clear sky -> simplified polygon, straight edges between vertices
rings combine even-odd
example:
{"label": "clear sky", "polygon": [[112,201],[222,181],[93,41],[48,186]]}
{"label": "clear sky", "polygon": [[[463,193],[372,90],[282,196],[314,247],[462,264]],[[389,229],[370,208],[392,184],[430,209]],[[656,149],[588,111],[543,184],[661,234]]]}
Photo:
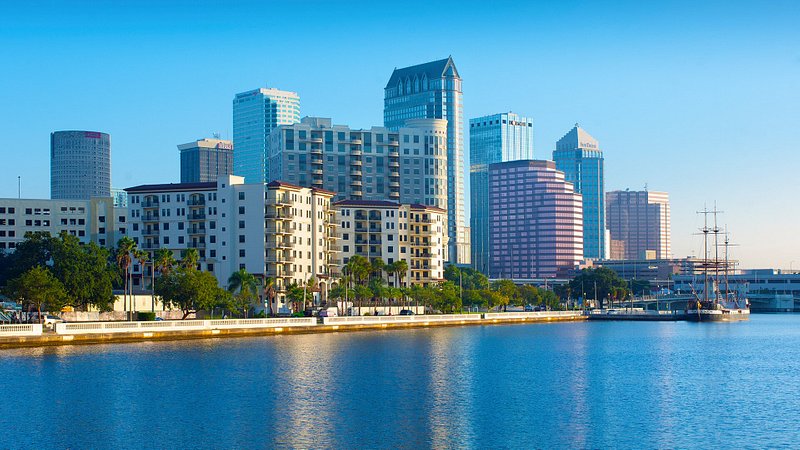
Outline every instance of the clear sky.
{"label": "clear sky", "polygon": [[114,187],[179,181],[178,145],[217,132],[230,138],[233,94],[267,85],[300,93],[302,115],[332,117],[334,122],[362,128],[382,124],[383,88],[394,68],[452,56],[463,79],[465,124],[470,117],[509,110],[534,117],[536,158],[551,159],[555,142],[577,122],[598,140],[606,155],[606,190],[630,188],[668,191],[671,195],[673,252],[676,257],[700,253],[702,244],[693,234],[702,221],[694,212],[716,201],[738,247],[734,253],[749,267],[800,268],[800,208],[798,204],[800,161],[800,1],[577,2],[555,1],[505,3],[481,1],[320,2],[312,1],[251,2],[170,1],[135,2],[4,2],[0,14],[0,130],[6,142],[2,147],[0,197],[16,197],[19,174],[24,197],[49,197],[49,133],[54,130],[85,129],[111,133]]}

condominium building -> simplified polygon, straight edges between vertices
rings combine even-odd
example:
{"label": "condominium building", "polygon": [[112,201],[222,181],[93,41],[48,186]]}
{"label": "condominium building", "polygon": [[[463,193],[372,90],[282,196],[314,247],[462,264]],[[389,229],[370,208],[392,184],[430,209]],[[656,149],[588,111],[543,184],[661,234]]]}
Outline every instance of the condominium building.
{"label": "condominium building", "polygon": [[437,119],[410,119],[406,126],[394,131],[381,127],[373,127],[368,130],[354,130],[342,125],[333,125],[330,118],[305,117],[300,123],[281,127],[272,134],[270,141],[270,179],[282,180],[302,186],[319,188],[336,192],[336,199],[386,200],[405,203],[416,203],[445,208],[447,204],[446,121]]}
{"label": "condominium building", "polygon": [[567,181],[573,184],[575,191],[583,196],[583,207],[584,257],[590,259],[603,259],[607,257],[607,236],[605,216],[604,183],[604,157],[597,141],[577,124],[570,131],[556,143],[556,149],[553,153],[553,159],[558,170],[564,172]]}
{"label": "condominium building", "polygon": [[112,188],[111,192],[111,196],[113,200],[113,206],[116,208],[127,208],[128,203],[127,194],[124,189],[116,188]]}
{"label": "condominium building", "polygon": [[111,142],[109,134],[93,131],[56,131],[51,134],[51,199],[62,199],[87,200],[98,197],[104,198],[111,196]]}
{"label": "condominium building", "polygon": [[534,158],[533,135],[533,119],[520,116],[512,112],[508,112],[470,119],[469,135],[470,143],[470,186],[471,214],[470,218],[472,266],[483,273],[489,273],[489,215],[488,172],[489,164],[517,160],[530,160]]}
{"label": "condominium building", "polygon": [[[180,259],[189,248],[197,249],[200,259],[200,269],[213,273],[221,285],[226,286],[231,273],[243,269],[261,279],[268,277],[275,279],[276,296],[272,305],[263,305],[276,313],[286,307],[286,289],[289,285],[306,283],[314,276],[319,282],[323,299],[326,295],[332,270],[330,260],[336,261],[330,236],[335,236],[334,226],[330,221],[329,207],[333,193],[317,189],[304,188],[281,182],[245,184],[243,177],[229,175],[214,182],[144,185],[126,189],[130,197],[131,235],[140,248],[153,252],[160,248],[168,248]],[[142,268],[135,265],[134,272],[141,278]],[[144,275],[149,277],[149,271],[145,270]]]}
{"label": "condominium building", "polygon": [[211,182],[216,181],[219,176],[233,175],[233,143],[228,140],[212,139],[204,138],[187,144],[177,145],[180,152],[180,183]]}
{"label": "condominium building", "polygon": [[462,90],[462,81],[452,58],[445,59],[394,70],[385,88],[384,111],[384,124],[388,129],[397,130],[406,125],[409,119],[426,118],[447,119],[447,188],[448,202],[446,208],[448,213],[449,261],[461,264],[470,264],[470,231],[465,222],[464,154]]}
{"label": "condominium building", "polygon": [[333,204],[336,214],[336,221],[340,228],[342,264],[346,264],[353,255],[361,255],[369,260],[380,259],[388,265],[403,259],[409,267],[407,273],[401,275],[399,280],[394,274],[388,274],[387,279],[394,286],[415,284],[426,285],[444,280],[444,265],[448,238],[446,232],[447,215],[445,209],[417,204],[400,204],[387,201],[343,200]]}
{"label": "condominium building", "polygon": [[297,93],[270,88],[261,88],[237,94],[233,101],[233,119],[234,173],[245,178],[247,183],[261,183],[270,181],[267,177],[269,173],[268,160],[268,142],[271,131],[280,126],[300,122],[300,99]]}
{"label": "condominium building", "polygon": [[667,192],[643,191],[626,191],[613,191],[606,193],[606,219],[611,241],[611,259],[667,259],[671,257],[670,211],[669,196]]}
{"label": "condominium building", "polygon": [[101,246],[111,248],[123,236],[127,234],[128,229],[127,210],[123,208],[116,208],[111,197],[86,200],[15,199],[0,199],[0,251],[14,250],[18,243],[22,242],[27,232],[45,232],[54,237],[63,232],[75,236],[83,243],[93,242]]}
{"label": "condominium building", "polygon": [[556,169],[555,162],[523,160],[491,164],[489,168],[490,227],[490,252],[489,277],[525,280],[555,277],[558,272],[576,266],[583,258],[583,231],[582,198],[565,179],[564,173]]}

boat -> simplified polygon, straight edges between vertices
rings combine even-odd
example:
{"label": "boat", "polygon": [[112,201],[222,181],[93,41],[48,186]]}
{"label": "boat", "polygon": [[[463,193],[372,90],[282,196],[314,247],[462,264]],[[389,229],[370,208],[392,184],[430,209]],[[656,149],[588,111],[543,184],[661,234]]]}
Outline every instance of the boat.
{"label": "boat", "polygon": [[[724,244],[725,250],[724,261],[719,260],[719,242],[718,238],[721,230],[717,225],[717,212],[716,207],[711,211],[705,208],[697,213],[704,214],[704,226],[699,230],[702,232],[705,257],[701,263],[704,282],[702,296],[692,286],[692,292],[695,297],[694,301],[690,301],[685,311],[685,320],[699,322],[728,322],[749,320],[750,314],[750,304],[746,297],[741,296],[738,289],[731,290],[728,281],[728,273],[732,264],[728,258],[728,251],[730,244],[726,230]],[[708,246],[710,234],[713,238],[714,252],[714,258],[710,259]],[[714,220],[713,228],[708,226],[708,217],[712,213]],[[724,289],[719,288],[721,275],[724,282]]]}

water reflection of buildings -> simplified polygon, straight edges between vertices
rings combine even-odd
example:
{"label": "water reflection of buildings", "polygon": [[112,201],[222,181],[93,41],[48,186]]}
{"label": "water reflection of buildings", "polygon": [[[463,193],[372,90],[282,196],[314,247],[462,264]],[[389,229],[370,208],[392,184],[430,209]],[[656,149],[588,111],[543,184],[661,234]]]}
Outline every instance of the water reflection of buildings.
{"label": "water reflection of buildings", "polygon": [[477,340],[481,336],[477,333],[463,333],[461,328],[432,330],[426,337],[430,339],[429,344],[430,375],[427,393],[431,399],[431,406],[428,412],[428,422],[430,429],[430,448],[464,448],[474,441],[473,425],[470,421],[476,414],[471,393],[475,391],[476,386],[474,381],[475,365],[473,349],[478,346]]}

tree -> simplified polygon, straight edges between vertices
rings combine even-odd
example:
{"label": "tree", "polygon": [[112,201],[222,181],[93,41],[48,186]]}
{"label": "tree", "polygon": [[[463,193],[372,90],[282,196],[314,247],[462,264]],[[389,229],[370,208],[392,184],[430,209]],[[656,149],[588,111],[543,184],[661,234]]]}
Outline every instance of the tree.
{"label": "tree", "polygon": [[144,281],[145,275],[145,265],[149,260],[149,253],[143,250],[135,249],[133,253],[133,257],[139,262],[140,267],[141,279],[143,289],[145,285]]}
{"label": "tree", "polygon": [[447,266],[444,273],[444,278],[467,291],[468,290],[476,290],[487,289],[489,285],[487,277],[479,271],[469,268],[459,268],[453,264]]}
{"label": "tree", "polygon": [[542,303],[543,299],[542,290],[536,286],[528,285],[524,285],[519,288],[519,300],[517,303],[520,305],[537,305]]}
{"label": "tree", "polygon": [[228,290],[233,296],[233,303],[238,311],[242,311],[246,318],[248,309],[258,298],[258,282],[254,275],[250,274],[244,269],[240,269],[228,278]]}
{"label": "tree", "polygon": [[509,303],[516,304],[518,295],[517,287],[513,281],[508,279],[500,279],[502,280],[497,280],[492,283],[492,289],[507,300],[503,303],[504,309]]}
{"label": "tree", "polygon": [[199,260],[199,254],[197,249],[193,248],[188,248],[184,253],[183,258],[181,262],[182,267],[189,269],[195,270],[197,268]]}
{"label": "tree", "polygon": [[218,286],[217,279],[209,272],[199,271],[182,267],[156,279],[155,293],[161,297],[165,305],[179,309],[183,312],[183,319],[200,310],[209,310],[229,298],[229,293]]}
{"label": "tree", "polygon": [[275,279],[267,276],[264,280],[263,285],[264,296],[268,303],[268,314],[271,315],[273,314],[272,305],[275,297],[277,293],[275,287]]}
{"label": "tree", "polygon": [[488,306],[488,300],[485,294],[484,290],[466,290],[464,293],[463,304],[471,306]]}
{"label": "tree", "polygon": [[373,278],[378,278],[383,279],[383,273],[387,266],[384,261],[380,258],[373,258],[370,263],[371,267],[371,274]]}
{"label": "tree", "polygon": [[642,280],[632,279],[630,282],[630,289],[634,295],[641,296],[641,295],[650,294],[651,290],[651,286],[650,281],[646,280]]}
{"label": "tree", "polygon": [[172,251],[167,248],[162,247],[158,249],[155,253],[154,262],[155,269],[159,272],[160,275],[165,275],[169,273],[169,271],[173,269],[177,263],[175,259]]}
{"label": "tree", "polygon": [[382,277],[380,278],[375,278],[369,282],[369,288],[371,292],[371,296],[375,305],[375,311],[377,314],[377,303],[387,296],[387,287],[385,282]]}
{"label": "tree", "polygon": [[[611,298],[612,294],[616,297],[625,298],[627,295],[627,284],[617,273],[610,269],[605,267],[600,267],[596,269],[589,268],[582,270],[570,283],[571,292],[579,293],[586,299],[592,299],[596,298],[600,303],[599,307],[604,308],[604,301]],[[613,291],[616,287],[617,291]]]}
{"label": "tree", "polygon": [[372,290],[368,287],[361,284],[355,285],[354,292],[355,297],[358,301],[359,309],[359,314],[364,300],[370,298],[373,294]]}
{"label": "tree", "polygon": [[9,297],[29,307],[32,306],[37,310],[41,322],[43,308],[50,311],[59,311],[63,306],[67,295],[62,284],[47,268],[41,266],[37,266],[24,273],[8,282],[6,293]]}
{"label": "tree", "polygon": [[434,290],[433,301],[434,299],[434,308],[444,313],[452,313],[456,311],[460,311],[462,306],[462,301],[459,292],[459,287],[449,280],[441,283]]}
{"label": "tree", "polygon": [[129,279],[129,271],[132,259],[131,256],[136,249],[137,245],[133,239],[127,236],[124,236],[119,240],[117,245],[116,260],[119,267],[122,271],[124,282],[125,309],[127,310]]}
{"label": "tree", "polygon": [[407,261],[401,259],[396,261],[392,265],[393,273],[397,282],[397,287],[402,287],[402,281],[408,271],[408,265]]}
{"label": "tree", "polygon": [[353,277],[353,281],[358,284],[364,284],[372,269],[371,263],[365,258],[359,255],[353,255],[348,261],[346,265],[347,271],[348,274]]}
{"label": "tree", "polygon": [[109,252],[95,243],[81,244],[78,238],[62,231],[59,238],[52,241],[52,271],[54,275],[63,285],[67,296],[64,303],[79,308],[86,309],[89,305],[93,305],[104,311],[112,310],[114,298],[113,292],[114,268],[108,264]]}
{"label": "tree", "polygon": [[300,312],[300,304],[305,304],[308,294],[307,290],[304,287],[297,284],[293,284],[288,287],[287,292],[287,297],[293,304],[293,312],[295,313]]}

